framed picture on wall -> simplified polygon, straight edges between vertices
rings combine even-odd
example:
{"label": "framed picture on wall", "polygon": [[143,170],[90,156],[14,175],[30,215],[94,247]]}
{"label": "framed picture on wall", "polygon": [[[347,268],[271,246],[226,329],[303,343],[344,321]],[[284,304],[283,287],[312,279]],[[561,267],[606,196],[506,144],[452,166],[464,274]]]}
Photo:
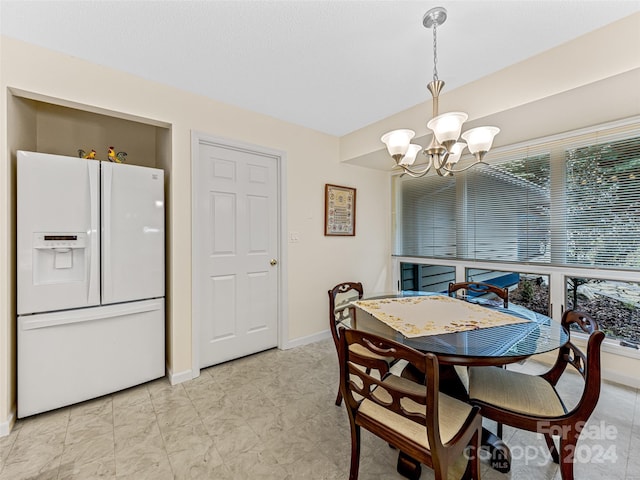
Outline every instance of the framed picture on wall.
{"label": "framed picture on wall", "polygon": [[356,188],[325,184],[325,213],[324,232],[325,236],[355,236],[356,206]]}

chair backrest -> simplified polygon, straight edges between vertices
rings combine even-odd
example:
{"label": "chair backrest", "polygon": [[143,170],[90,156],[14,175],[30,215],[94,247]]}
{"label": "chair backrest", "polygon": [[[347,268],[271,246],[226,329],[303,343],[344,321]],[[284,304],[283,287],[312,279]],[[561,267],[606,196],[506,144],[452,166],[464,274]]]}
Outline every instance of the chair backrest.
{"label": "chair backrest", "polygon": [[[560,349],[555,363],[551,369],[542,376],[553,385],[556,385],[560,377],[568,365],[573,366],[583,378],[585,383],[581,398],[570,414],[575,415],[586,420],[596,406],[599,397],[601,386],[601,345],[605,337],[604,332],[600,331],[597,322],[588,314],[575,310],[568,310],[563,313],[561,321],[562,326],[569,332],[569,341]],[[581,331],[589,335],[587,343],[586,356],[571,340],[572,325],[577,327]]]}
{"label": "chair backrest", "polygon": [[339,334],[337,328],[340,324],[353,316],[352,308],[349,308],[349,303],[353,300],[361,299],[363,296],[363,285],[359,282],[344,282],[335,286],[328,291],[329,299],[329,319],[330,329],[337,350],[338,348]]}
{"label": "chair backrest", "polygon": [[[432,451],[442,446],[439,429],[438,414],[439,371],[437,357],[430,353],[422,353],[409,347],[379,336],[354,329],[341,329],[339,354],[340,360],[341,389],[350,415],[354,415],[362,402],[368,400],[389,411],[425,426]],[[367,373],[361,366],[376,368],[375,364],[367,364],[372,361],[355,353],[362,350],[349,348],[356,344],[360,345],[373,354],[407,361],[419,370],[425,377],[425,388],[409,390],[393,382],[386,382]]]}
{"label": "chair backrest", "polygon": [[508,298],[509,292],[507,288],[502,288],[488,283],[480,282],[460,282],[458,283],[449,283],[448,292],[448,296],[453,296],[456,291],[463,289],[467,291],[467,293],[471,292],[480,295],[492,293],[502,299],[504,308],[508,308]]}

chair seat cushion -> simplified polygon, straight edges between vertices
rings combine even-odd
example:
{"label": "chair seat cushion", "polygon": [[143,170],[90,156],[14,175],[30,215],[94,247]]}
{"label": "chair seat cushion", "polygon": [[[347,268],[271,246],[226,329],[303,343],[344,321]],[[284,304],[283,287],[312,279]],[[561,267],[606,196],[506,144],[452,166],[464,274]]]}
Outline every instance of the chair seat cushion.
{"label": "chair seat cushion", "polygon": [[469,371],[469,394],[471,401],[476,400],[501,408],[515,412],[544,417],[555,417],[564,415],[566,411],[554,387],[542,378],[535,375],[530,375],[495,367],[471,367]]}
{"label": "chair seat cushion", "polygon": [[[400,432],[417,444],[429,450],[429,445],[425,424],[420,424],[398,414],[366,398],[358,409],[357,416],[363,416],[373,420],[389,428]],[[447,443],[459,432],[470,413],[472,406],[441,393],[439,397],[439,426],[442,443]],[[425,391],[425,386],[395,375],[388,375],[382,383],[424,395]],[[417,403],[405,397],[401,402],[402,406],[408,411],[426,414],[426,406]],[[383,402],[390,401],[391,397],[384,391],[382,387],[378,387],[373,394]]]}
{"label": "chair seat cushion", "polygon": [[360,356],[367,358],[372,358],[382,360],[390,364],[395,360],[391,357],[385,357],[374,353],[369,350],[365,347],[359,344],[353,344],[349,346],[349,350],[353,353]]}

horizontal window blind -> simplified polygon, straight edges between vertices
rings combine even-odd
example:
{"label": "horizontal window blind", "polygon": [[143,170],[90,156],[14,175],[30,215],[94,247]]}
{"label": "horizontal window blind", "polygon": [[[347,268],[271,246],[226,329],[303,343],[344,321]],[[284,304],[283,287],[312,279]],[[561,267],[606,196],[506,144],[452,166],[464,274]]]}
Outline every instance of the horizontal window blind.
{"label": "horizontal window blind", "polygon": [[[569,148],[565,152],[566,178],[566,260],[567,264],[603,267],[640,268],[640,135],[628,138],[614,141],[600,141],[591,145]],[[553,238],[558,242],[562,238]]]}
{"label": "horizontal window blind", "polygon": [[490,261],[636,269],[640,267],[640,145],[640,119],[633,119],[624,123],[560,135],[490,152],[487,157],[492,164],[475,166],[465,172],[446,177],[431,175],[421,178],[398,178],[400,197],[398,212],[396,255]]}
{"label": "horizontal window blind", "polygon": [[440,258],[456,257],[456,220],[455,216],[456,200],[456,184],[453,177],[444,178],[437,176],[426,176],[419,178],[413,178],[402,181],[400,189],[400,210],[397,214],[399,225],[401,229],[401,238],[399,254],[409,256],[420,256]]}
{"label": "horizontal window blind", "polygon": [[459,258],[503,262],[510,261],[522,263],[532,261],[543,262],[548,261],[547,246],[550,228],[549,207],[549,154],[540,156],[520,158],[497,165],[475,167],[467,171],[461,181],[466,184],[465,202],[458,218],[459,230],[462,234],[460,239]]}

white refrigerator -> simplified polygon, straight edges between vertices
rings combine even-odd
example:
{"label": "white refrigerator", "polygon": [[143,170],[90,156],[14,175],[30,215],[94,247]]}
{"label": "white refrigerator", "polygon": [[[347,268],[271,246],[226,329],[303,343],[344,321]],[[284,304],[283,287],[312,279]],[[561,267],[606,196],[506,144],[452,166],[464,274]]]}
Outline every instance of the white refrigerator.
{"label": "white refrigerator", "polygon": [[164,172],[158,169],[32,152],[17,151],[17,413],[20,418],[94,398],[163,376],[165,371],[164,258]]}

